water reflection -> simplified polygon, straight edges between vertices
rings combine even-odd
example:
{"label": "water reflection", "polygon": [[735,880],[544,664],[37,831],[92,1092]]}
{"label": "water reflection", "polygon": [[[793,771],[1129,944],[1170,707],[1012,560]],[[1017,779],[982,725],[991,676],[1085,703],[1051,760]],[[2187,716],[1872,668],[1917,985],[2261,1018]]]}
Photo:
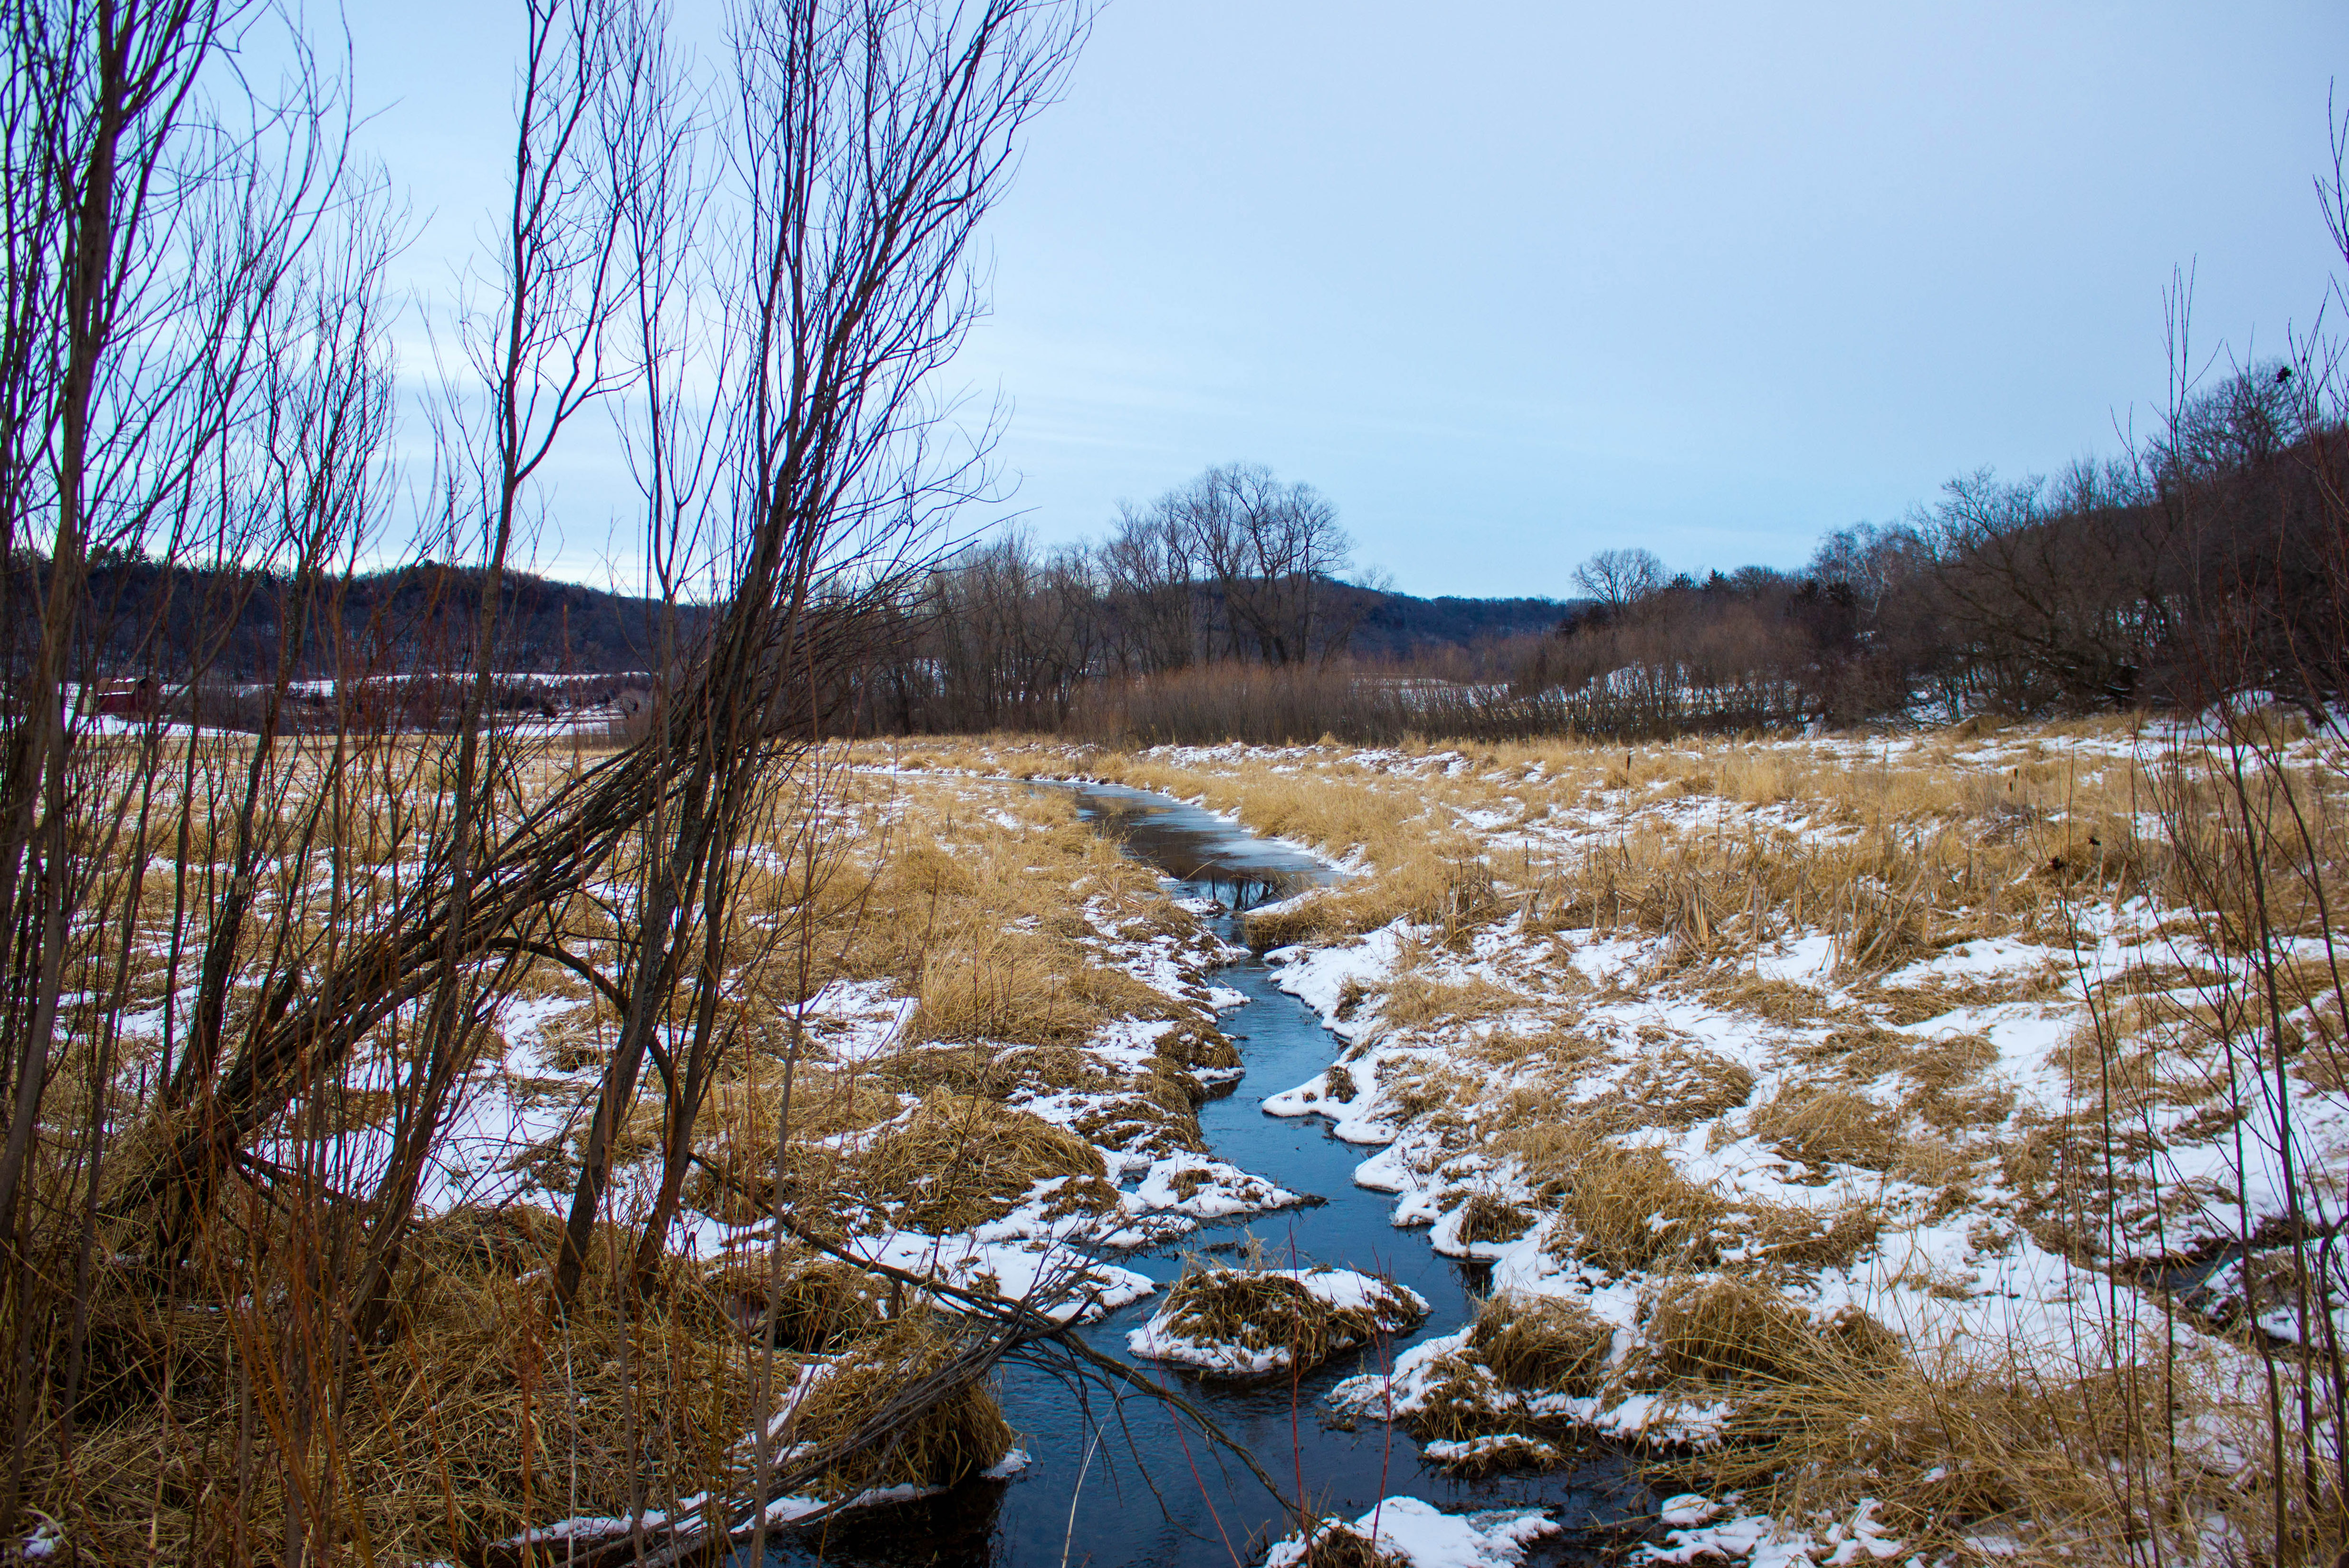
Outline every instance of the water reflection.
{"label": "water reflection", "polygon": [[1034,787],[1067,790],[1077,798],[1081,816],[1098,830],[1117,840],[1135,858],[1154,867],[1185,884],[1186,893],[1211,898],[1230,910],[1243,910],[1340,879],[1343,875],[1301,848],[1256,837],[1207,810],[1162,795],[1117,784],[1042,784]]}

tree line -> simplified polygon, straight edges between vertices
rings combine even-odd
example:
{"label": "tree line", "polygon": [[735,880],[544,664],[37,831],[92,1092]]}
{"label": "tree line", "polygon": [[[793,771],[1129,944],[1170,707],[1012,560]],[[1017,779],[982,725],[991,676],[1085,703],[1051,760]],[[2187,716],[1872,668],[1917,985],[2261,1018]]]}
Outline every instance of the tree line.
{"label": "tree line", "polygon": [[1126,507],[1103,541],[1044,548],[1018,530],[936,566],[886,607],[871,657],[829,711],[867,733],[1033,728],[1113,738],[1383,739],[1406,732],[1499,736],[1568,732],[1628,735],[1992,714],[2030,718],[2193,705],[2257,688],[2308,707],[2341,700],[2349,606],[2341,525],[2343,427],[2319,389],[2322,368],[2267,361],[2179,393],[2158,437],[2118,459],[2078,462],[2057,476],[2005,481],[1986,469],[1951,480],[1937,501],[1892,524],[1859,524],[1826,534],[1806,566],[1674,574],[1646,549],[1607,548],[1577,568],[1572,599],[1497,601],[1514,611],[1451,637],[1375,641],[1362,635],[1402,597],[1343,579],[1352,544],[1320,494],[1251,464],[1217,467],[1144,507]]}
{"label": "tree line", "polygon": [[[96,553],[83,576],[81,617],[88,639],[73,673],[87,681],[146,678],[183,685],[196,673],[225,684],[265,682],[284,658],[296,680],[377,680],[395,673],[461,669],[484,619],[496,623],[500,670],[512,675],[617,674],[647,670],[678,629],[689,641],[702,631],[708,607],[600,589],[518,570],[492,575],[471,564],[422,561],[373,571],[324,574],[273,569],[270,563],[203,562],[122,552]],[[6,576],[20,634],[52,564],[38,552],[23,552]]]}
{"label": "tree line", "polygon": [[2192,707],[2255,689],[2313,710],[2341,701],[2349,590],[2342,534],[2344,425],[2327,412],[2305,366],[2272,362],[2246,367],[2179,399],[2160,437],[2119,460],[2076,462],[2057,477],[2002,481],[1987,469],[1950,481],[1939,501],[1892,524],[1858,524],[1827,534],[1805,568],[1671,576],[1647,551],[1602,551],[1577,572],[1588,597],[1552,636],[1529,642],[1512,661],[1515,693],[1584,693],[1620,729],[1644,731],[1975,714],[2043,718],[2131,709]]}
{"label": "tree line", "polygon": [[1126,505],[1105,540],[1045,548],[1017,528],[936,566],[893,606],[884,651],[863,675],[862,721],[887,732],[1063,725],[1093,681],[1147,680],[1229,660],[1284,669],[1321,666],[1343,655],[1376,594],[1339,579],[1352,562],[1352,544],[1328,499],[1309,483],[1281,481],[1261,464],[1234,463],[1213,467],[1143,506]]}
{"label": "tree line", "polygon": [[[2343,597],[2333,507],[2340,433],[2307,366],[2268,361],[2179,397],[2160,437],[2117,460],[2079,462],[2054,477],[2003,481],[1986,469],[1951,480],[1938,501],[1892,524],[1859,524],[1827,534],[1805,566],[1674,575],[1642,548],[1602,549],[1575,572],[1570,600],[1422,601],[1347,578],[1354,545],[1326,495],[1254,463],[1226,463],[1121,514],[1102,540],[1046,546],[1020,529],[814,604],[859,650],[833,673],[814,710],[831,732],[917,732],[1014,728],[1196,736],[1226,711],[1232,732],[1273,739],[1384,735],[1443,721],[1474,733],[1637,733],[1985,713],[2044,716],[2188,704],[2256,686],[2307,705],[2338,698],[2333,663],[2311,652],[2340,642]],[[481,624],[494,622],[501,673],[635,672],[669,668],[665,648],[695,641],[714,611],[678,593],[637,597],[451,563],[338,576],[97,551],[82,570],[88,670],[101,674],[208,670],[217,681],[358,677],[466,668]],[[20,612],[46,563],[21,551],[9,580]]]}

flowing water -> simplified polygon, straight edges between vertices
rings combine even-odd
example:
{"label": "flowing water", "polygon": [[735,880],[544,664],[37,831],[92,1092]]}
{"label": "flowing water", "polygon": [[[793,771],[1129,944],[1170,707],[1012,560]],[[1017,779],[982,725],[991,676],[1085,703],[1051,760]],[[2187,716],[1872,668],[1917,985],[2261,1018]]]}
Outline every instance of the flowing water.
{"label": "flowing water", "polygon": [[[1392,1198],[1354,1186],[1353,1168],[1372,1151],[1336,1140],[1317,1118],[1275,1118],[1261,1112],[1260,1101],[1321,1071],[1340,1047],[1309,1009],[1277,988],[1268,967],[1253,955],[1217,971],[1216,980],[1249,999],[1220,1018],[1240,1044],[1247,1073],[1235,1092],[1198,1108],[1211,1155],[1323,1201],[1311,1207],[1237,1219],[1113,1261],[1164,1282],[1180,1275],[1185,1253],[1234,1253],[1252,1235],[1275,1260],[1333,1264],[1389,1277],[1426,1297],[1433,1311],[1417,1331],[1337,1357],[1297,1379],[1236,1384],[1165,1369],[1159,1375],[1205,1408],[1283,1485],[1322,1513],[1355,1518],[1392,1494],[1419,1496],[1451,1512],[1541,1504],[1566,1528],[1532,1552],[1534,1562],[1587,1562],[1619,1525],[1654,1516],[1653,1500],[1623,1451],[1594,1443],[1560,1470],[1462,1482],[1424,1463],[1406,1431],[1374,1419],[1332,1425],[1322,1396],[1342,1377],[1381,1368],[1421,1339],[1455,1331],[1472,1316],[1484,1270],[1435,1255],[1422,1234],[1391,1224]],[[1152,1401],[1131,1396],[1115,1410],[1030,1368],[1010,1366],[1000,1374],[1001,1403],[1033,1463],[1010,1481],[974,1481],[936,1499],[858,1512],[770,1547],[770,1563],[1016,1565],[1090,1563],[1094,1568],[1229,1568],[1260,1560],[1267,1540],[1288,1528],[1277,1502],[1249,1473]],[[1085,818],[1178,882],[1182,895],[1216,898],[1227,938],[1237,909],[1337,873],[1299,850],[1249,836],[1210,813],[1138,790],[1073,786]],[[1085,1326],[1088,1342],[1124,1360],[1126,1334],[1156,1309],[1154,1296]]]}

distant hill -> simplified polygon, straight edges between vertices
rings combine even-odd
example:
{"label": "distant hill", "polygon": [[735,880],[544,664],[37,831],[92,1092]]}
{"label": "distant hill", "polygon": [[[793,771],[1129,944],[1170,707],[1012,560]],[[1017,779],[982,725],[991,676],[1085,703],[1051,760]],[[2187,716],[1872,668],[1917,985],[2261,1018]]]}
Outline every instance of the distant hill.
{"label": "distant hill", "polygon": [[[306,621],[307,630],[296,662],[300,678],[326,677],[336,665],[336,611],[339,607],[341,660],[357,671],[458,668],[470,661],[484,576],[479,569],[424,563],[352,578],[320,592],[305,617],[293,582],[262,574],[166,567],[136,559],[100,562],[91,569],[93,622],[105,629],[93,662],[107,673],[150,670],[168,675],[199,669],[228,681],[262,679],[274,671],[286,627]],[[614,673],[648,670],[658,660],[662,607],[657,600],[600,590],[524,573],[508,573],[500,597],[497,665],[514,673]],[[709,612],[704,607],[680,606],[678,633],[690,638]]]}
{"label": "distant hill", "polygon": [[1485,640],[1554,630],[1574,607],[1566,602],[1542,597],[1477,598],[1451,597],[1423,597],[1338,585],[1344,593],[1371,599],[1361,610],[1350,646],[1351,653],[1362,658],[1406,659],[1445,647],[1466,648]]}
{"label": "distant hill", "polygon": [[[264,679],[275,669],[284,628],[302,616],[293,583],[264,574],[207,571],[131,559],[99,562],[90,573],[93,623],[103,628],[89,674],[178,673],[202,669],[213,677],[236,682]],[[336,659],[333,605],[339,601],[342,659],[358,671],[458,669],[470,659],[482,576],[479,569],[423,563],[352,578],[336,586],[311,607],[296,677],[310,680],[331,674]],[[657,663],[662,607],[657,601],[515,571],[505,576],[499,616],[498,668],[513,673],[610,674],[647,670]],[[1438,650],[1556,628],[1575,607],[1549,598],[1426,597],[1331,583],[1330,614],[1354,621],[1350,650],[1365,659],[1405,660]],[[679,607],[678,636],[689,639],[710,612],[704,607]]]}

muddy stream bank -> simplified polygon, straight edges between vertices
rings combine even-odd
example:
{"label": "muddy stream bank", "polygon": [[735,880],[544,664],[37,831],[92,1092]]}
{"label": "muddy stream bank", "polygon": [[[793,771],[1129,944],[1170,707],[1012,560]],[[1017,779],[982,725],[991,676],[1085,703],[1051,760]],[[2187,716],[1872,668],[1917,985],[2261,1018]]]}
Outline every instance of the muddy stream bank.
{"label": "muddy stream bank", "polygon": [[[1160,1247],[1103,1255],[1164,1283],[1181,1274],[1186,1254],[1228,1259],[1255,1239],[1271,1263],[1324,1263],[1386,1276],[1427,1298],[1433,1311],[1414,1331],[1338,1356],[1299,1377],[1242,1384],[1159,1367],[1156,1374],[1200,1405],[1288,1489],[1322,1513],[1354,1518],[1389,1496],[1417,1496],[1451,1513],[1541,1505],[1565,1528],[1530,1551],[1531,1563],[1599,1562],[1601,1544],[1620,1544],[1615,1526],[1653,1515],[1653,1499],[1624,1451],[1593,1442],[1557,1470],[1462,1482],[1425,1461],[1406,1430],[1374,1419],[1333,1420],[1322,1396],[1342,1377],[1384,1369],[1402,1349],[1461,1327],[1473,1314],[1486,1269],[1436,1255],[1423,1231],[1394,1227],[1392,1197],[1356,1187],[1352,1172],[1373,1150],[1337,1140],[1318,1118],[1277,1118],[1262,1112],[1262,1100],[1319,1073],[1340,1048],[1312,1012],[1277,987],[1274,971],[1253,953],[1214,977],[1248,1000],[1221,1015],[1221,1026],[1239,1043],[1246,1074],[1234,1091],[1198,1108],[1210,1155],[1322,1201],[1309,1207],[1215,1222]],[[1009,1481],[973,1481],[936,1498],[857,1512],[770,1545],[769,1563],[1014,1565],[1091,1563],[1095,1568],[1230,1568],[1260,1561],[1267,1542],[1288,1528],[1276,1502],[1247,1471],[1152,1402],[1132,1397],[1112,1410],[1094,1395],[1090,1411],[1060,1382],[1022,1366],[1000,1373],[999,1397],[1031,1464]],[[1073,788],[1085,820],[1176,882],[1172,896],[1214,899],[1219,933],[1232,938],[1239,909],[1337,873],[1300,850],[1254,837],[1208,812],[1139,790],[1083,784]],[[1163,1292],[1086,1325],[1085,1339],[1108,1354],[1129,1360],[1125,1336],[1154,1311]]]}

